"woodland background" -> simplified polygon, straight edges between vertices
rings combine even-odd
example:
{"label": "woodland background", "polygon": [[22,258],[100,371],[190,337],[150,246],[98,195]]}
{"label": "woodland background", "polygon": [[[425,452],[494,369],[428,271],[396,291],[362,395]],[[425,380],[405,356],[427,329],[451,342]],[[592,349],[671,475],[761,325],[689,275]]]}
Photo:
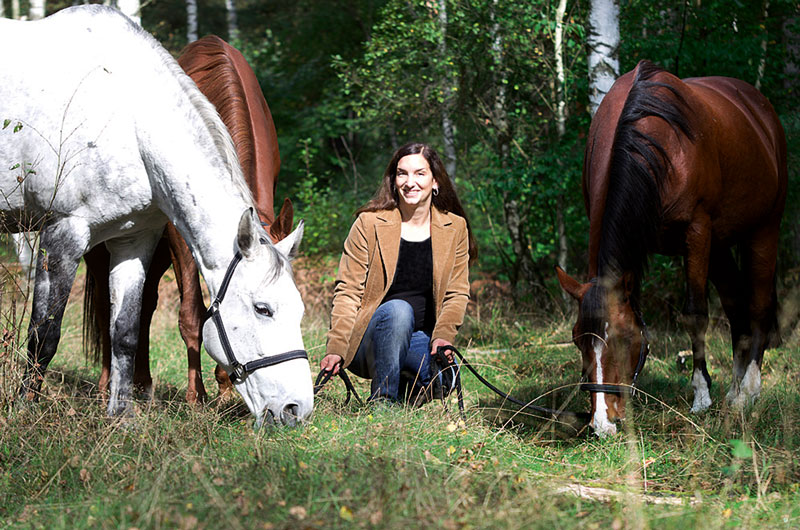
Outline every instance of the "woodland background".
{"label": "woodland background", "polygon": [[[394,148],[410,140],[430,142],[447,161],[478,238],[480,256],[474,275],[510,286],[516,299],[549,310],[562,301],[552,273],[555,263],[580,276],[586,269],[588,228],[580,188],[583,148],[591,117],[590,95],[598,68],[588,57],[597,50],[598,33],[618,30],[620,40],[604,53],[619,64],[615,77],[633,68],[639,60],[650,59],[681,77],[715,75],[736,77],[757,85],[775,106],[786,130],[789,147],[790,194],[782,229],[779,286],[783,293],[798,283],[800,256],[798,156],[800,121],[798,102],[800,51],[800,2],[793,0],[538,0],[519,2],[494,0],[143,0],[116,0],[121,10],[140,16],[141,24],[177,56],[189,40],[213,32],[240,48],[256,72],[277,126],[282,162],[277,201],[288,195],[307,226],[303,247],[305,256],[337,256],[356,209],[372,195]],[[680,259],[655,257],[646,278],[645,292],[655,293],[645,310],[671,314],[679,311],[683,296]],[[35,17],[66,7],[71,2],[0,0],[5,16]],[[603,8],[618,9],[617,28],[598,27],[590,12]]]}

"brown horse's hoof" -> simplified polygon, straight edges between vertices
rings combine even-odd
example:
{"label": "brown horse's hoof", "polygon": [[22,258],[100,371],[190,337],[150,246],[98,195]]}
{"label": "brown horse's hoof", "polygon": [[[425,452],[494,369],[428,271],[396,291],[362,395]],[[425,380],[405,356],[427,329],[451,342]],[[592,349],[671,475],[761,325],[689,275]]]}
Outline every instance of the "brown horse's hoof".
{"label": "brown horse's hoof", "polygon": [[202,406],[207,402],[208,398],[207,394],[204,388],[200,388],[198,389],[188,389],[186,393],[186,402],[193,405],[197,405]]}

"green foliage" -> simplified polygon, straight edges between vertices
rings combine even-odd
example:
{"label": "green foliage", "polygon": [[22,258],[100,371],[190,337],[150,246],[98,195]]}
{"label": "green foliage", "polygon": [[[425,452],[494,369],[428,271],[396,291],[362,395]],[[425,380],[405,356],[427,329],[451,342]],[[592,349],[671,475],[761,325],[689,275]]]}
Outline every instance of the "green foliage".
{"label": "green foliage", "polygon": [[318,186],[318,178],[312,168],[314,159],[318,152],[311,139],[300,140],[300,152],[305,169],[305,173],[294,194],[297,216],[305,221],[303,249],[304,254],[311,255],[340,252],[343,240],[341,234],[346,233],[354,218],[353,214],[358,206],[357,197],[350,193]]}

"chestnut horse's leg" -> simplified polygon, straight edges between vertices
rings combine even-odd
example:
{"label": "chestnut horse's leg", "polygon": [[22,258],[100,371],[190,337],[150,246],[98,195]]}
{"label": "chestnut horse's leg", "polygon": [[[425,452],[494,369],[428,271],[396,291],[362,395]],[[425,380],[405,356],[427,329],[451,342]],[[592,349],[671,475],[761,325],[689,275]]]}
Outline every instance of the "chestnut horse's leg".
{"label": "chestnut horse's leg", "polygon": [[[103,400],[107,399],[110,375],[111,356],[110,321],[110,305],[109,282],[108,278],[110,262],[110,255],[103,243],[95,247],[83,256],[87,269],[87,275],[91,277],[93,284],[92,302],[95,308],[95,314],[84,313],[84,319],[91,318],[96,320],[96,331],[99,336],[100,357],[102,362],[101,373],[98,385],[99,392]],[[88,342],[94,342],[94,337],[87,337]],[[95,353],[95,363],[98,357]],[[91,325],[84,329],[91,329]]]}
{"label": "chestnut horse's leg", "polygon": [[777,339],[775,280],[779,221],[754,232],[748,242],[742,244],[743,275],[748,279],[748,300],[749,340],[741,341],[742,345],[734,350],[733,380],[726,399],[732,406],[740,408],[752,403],[760,395],[761,385],[761,365],[764,351],[772,339]]}
{"label": "chestnut horse's leg", "polygon": [[687,253],[685,261],[687,285],[687,298],[685,312],[686,321],[691,340],[693,356],[693,371],[692,384],[694,391],[694,399],[691,411],[696,413],[706,410],[711,404],[710,389],[711,381],[706,367],[705,350],[705,336],[708,324],[707,284],[709,271],[709,259],[711,243],[711,224],[709,216],[699,211],[686,230],[686,239]]}
{"label": "chestnut horse's leg", "polygon": [[168,224],[166,233],[169,240],[169,246],[172,258],[173,268],[179,288],[181,302],[179,314],[179,329],[187,348],[188,364],[188,385],[186,395],[187,402],[192,403],[205,402],[207,395],[202,378],[200,351],[202,326],[205,314],[205,310],[197,267],[186,243],[172,224]]}
{"label": "chestnut horse's leg", "polygon": [[168,243],[165,237],[162,237],[157,246],[147,273],[142,295],[142,304],[137,352],[135,357],[133,381],[136,392],[142,394],[148,398],[152,398],[152,379],[150,370],[149,343],[149,332],[153,314],[157,308],[158,296],[158,286],[163,275],[171,263]]}
{"label": "chestnut horse's leg", "polygon": [[749,335],[749,328],[746,316],[746,294],[743,289],[744,279],[732,254],[732,248],[717,247],[712,249],[710,264],[710,278],[718,293],[721,303],[729,322],[731,334],[731,343],[734,354],[742,345]]}

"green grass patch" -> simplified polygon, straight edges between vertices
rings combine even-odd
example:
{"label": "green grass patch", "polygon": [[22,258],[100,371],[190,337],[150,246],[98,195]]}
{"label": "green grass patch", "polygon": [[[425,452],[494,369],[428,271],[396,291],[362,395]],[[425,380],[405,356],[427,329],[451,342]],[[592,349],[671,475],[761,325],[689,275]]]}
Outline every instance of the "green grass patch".
{"label": "green grass patch", "polygon": [[[344,405],[344,386],[334,379],[317,400],[313,418],[304,428],[252,430],[252,421],[241,401],[196,407],[185,404],[185,351],[176,327],[177,300],[163,297],[151,335],[155,400],[139,402],[134,419],[108,419],[93,387],[99,372],[80,352],[80,296],[74,296],[66,317],[61,347],[45,382],[45,397],[39,404],[22,409],[11,407],[23,355],[19,342],[4,346],[0,369],[0,520],[9,528],[336,528],[365,527],[515,528],[734,527],[795,527],[800,525],[800,412],[800,348],[795,339],[765,355],[761,400],[741,414],[724,407],[724,396],[730,381],[730,346],[722,333],[712,332],[709,339],[713,408],[703,415],[691,415],[690,373],[678,369],[674,355],[686,338],[652,331],[653,351],[640,380],[644,395],[631,401],[627,419],[616,438],[599,439],[587,431],[577,436],[529,415],[514,413],[469,374],[464,375],[467,410],[465,423],[459,422],[455,404],[430,403],[421,409]],[[568,342],[571,322],[564,318],[544,325],[522,315],[485,308],[479,321],[473,318],[464,326],[462,350],[488,379],[523,399],[539,398],[546,406],[570,398],[570,410],[587,410],[588,398],[574,388],[580,372],[579,353]],[[324,353],[325,315],[309,315],[305,322],[305,340],[315,369]],[[205,357],[206,386],[215,395],[210,359]],[[367,395],[368,383],[353,378],[362,397]],[[9,297],[4,296],[2,310],[8,321]]]}

